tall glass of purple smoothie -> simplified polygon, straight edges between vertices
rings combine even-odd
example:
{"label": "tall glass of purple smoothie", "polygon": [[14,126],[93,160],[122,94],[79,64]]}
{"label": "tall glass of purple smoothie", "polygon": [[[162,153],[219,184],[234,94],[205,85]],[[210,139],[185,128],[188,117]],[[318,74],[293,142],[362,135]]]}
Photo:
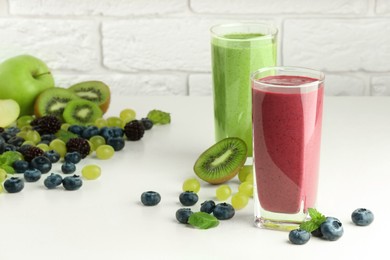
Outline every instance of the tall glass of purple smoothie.
{"label": "tall glass of purple smoothie", "polygon": [[295,228],[307,217],[308,208],[314,208],[317,194],[321,136],[324,87],[324,74],[318,71],[304,68],[290,67],[270,67],[258,70],[251,75],[252,87],[253,140],[254,192],[255,216],[255,224],[260,227],[275,229],[288,230]]}
{"label": "tall glass of purple smoothie", "polygon": [[239,23],[235,24],[229,24],[217,25],[211,28],[211,42],[213,85],[215,136],[216,141],[229,137],[238,137],[242,139],[246,142],[248,149],[248,157],[252,157],[252,134],[251,91],[250,74],[260,68],[276,65],[276,41],[277,29],[269,25],[257,23]]}

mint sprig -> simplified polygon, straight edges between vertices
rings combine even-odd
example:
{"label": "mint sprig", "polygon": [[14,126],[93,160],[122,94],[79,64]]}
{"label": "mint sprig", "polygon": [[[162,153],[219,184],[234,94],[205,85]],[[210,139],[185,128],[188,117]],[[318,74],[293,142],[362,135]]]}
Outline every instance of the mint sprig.
{"label": "mint sprig", "polygon": [[309,208],[308,211],[309,215],[311,219],[300,224],[300,229],[304,230],[310,233],[315,230],[319,228],[321,225],[326,219],[326,217],[314,208]]}
{"label": "mint sprig", "polygon": [[198,212],[191,214],[188,221],[189,224],[200,229],[207,229],[212,228],[218,226],[219,222],[217,218],[207,213],[203,212]]}

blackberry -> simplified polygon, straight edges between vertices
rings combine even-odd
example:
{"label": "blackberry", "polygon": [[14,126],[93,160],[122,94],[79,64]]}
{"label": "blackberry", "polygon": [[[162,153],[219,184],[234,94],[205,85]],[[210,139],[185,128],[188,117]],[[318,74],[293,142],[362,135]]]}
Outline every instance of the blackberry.
{"label": "blackberry", "polygon": [[135,141],[139,140],[143,137],[145,130],[145,128],[143,124],[138,120],[132,120],[126,124],[124,128],[124,132],[128,140]]}
{"label": "blackberry", "polygon": [[51,115],[47,115],[39,118],[34,119],[30,124],[33,128],[35,130],[41,135],[50,134],[55,134],[59,129],[60,131],[61,125],[62,123],[60,119],[55,116]]}
{"label": "blackberry", "polygon": [[79,152],[82,158],[84,158],[89,155],[90,151],[90,146],[87,140],[79,137],[77,138],[70,138],[66,144],[67,152]]}
{"label": "blackberry", "polygon": [[44,154],[44,151],[37,147],[31,146],[22,150],[22,151],[20,150],[23,156],[25,161],[29,162],[36,157],[45,155]]}

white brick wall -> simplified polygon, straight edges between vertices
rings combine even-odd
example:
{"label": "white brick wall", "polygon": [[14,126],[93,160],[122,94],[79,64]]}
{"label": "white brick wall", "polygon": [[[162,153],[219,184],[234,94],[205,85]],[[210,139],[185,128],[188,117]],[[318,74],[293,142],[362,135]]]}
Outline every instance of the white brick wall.
{"label": "white brick wall", "polygon": [[9,57],[24,53],[32,54],[44,60],[53,70],[57,85],[65,87],[83,80],[102,80],[110,85],[114,94],[141,95],[211,95],[209,27],[218,23],[244,21],[256,21],[273,23],[280,29],[279,40],[279,63],[285,65],[305,66],[323,70],[326,74],[326,95],[390,95],[390,0],[216,0],[44,0],[0,0],[0,62]]}

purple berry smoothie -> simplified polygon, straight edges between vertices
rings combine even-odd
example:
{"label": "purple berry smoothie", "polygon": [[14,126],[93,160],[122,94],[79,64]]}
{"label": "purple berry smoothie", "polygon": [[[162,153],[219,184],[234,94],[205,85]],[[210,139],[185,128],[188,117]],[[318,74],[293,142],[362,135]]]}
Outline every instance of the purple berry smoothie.
{"label": "purple berry smoothie", "polygon": [[256,176],[257,194],[262,210],[279,213],[294,214],[315,206],[317,188],[319,164],[322,118],[323,94],[323,83],[317,88],[307,92],[295,87],[296,85],[310,83],[318,80],[313,78],[298,76],[269,76],[257,81],[270,85],[274,84],[287,86],[292,85],[291,89],[287,87],[279,88],[275,87],[268,90],[252,87],[253,109],[254,146],[254,168]]}

